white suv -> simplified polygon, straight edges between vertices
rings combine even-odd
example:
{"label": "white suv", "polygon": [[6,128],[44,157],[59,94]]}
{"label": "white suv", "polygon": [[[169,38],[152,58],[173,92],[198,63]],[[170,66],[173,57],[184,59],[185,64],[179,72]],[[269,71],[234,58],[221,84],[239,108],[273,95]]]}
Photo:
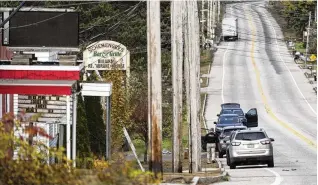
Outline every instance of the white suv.
{"label": "white suv", "polygon": [[274,167],[273,148],[272,143],[274,140],[273,138],[269,138],[266,133],[263,129],[255,130],[247,129],[249,130],[241,130],[235,131],[231,134],[230,139],[230,144],[227,149],[226,154],[228,167],[229,165],[231,169],[235,169],[237,165],[248,164],[266,164],[270,167]]}

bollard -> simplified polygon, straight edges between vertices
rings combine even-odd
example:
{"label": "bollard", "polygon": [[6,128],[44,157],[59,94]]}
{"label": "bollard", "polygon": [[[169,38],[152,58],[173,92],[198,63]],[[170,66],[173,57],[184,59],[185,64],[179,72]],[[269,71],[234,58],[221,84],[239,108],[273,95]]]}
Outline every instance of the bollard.
{"label": "bollard", "polygon": [[213,145],[211,149],[212,157],[212,162],[215,162],[215,148],[215,144],[213,144],[214,146]]}
{"label": "bollard", "polygon": [[188,159],[189,157],[189,151],[187,147],[184,151],[184,159]]}

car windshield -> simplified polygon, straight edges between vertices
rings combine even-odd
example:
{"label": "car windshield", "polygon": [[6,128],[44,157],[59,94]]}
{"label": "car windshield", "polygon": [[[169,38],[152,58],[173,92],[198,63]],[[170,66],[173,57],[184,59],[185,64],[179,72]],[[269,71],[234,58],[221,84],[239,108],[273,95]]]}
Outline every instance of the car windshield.
{"label": "car windshield", "polygon": [[235,140],[250,140],[248,141],[258,140],[266,138],[265,134],[262,132],[253,132],[249,133],[238,133],[235,138]]}
{"label": "car windshield", "polygon": [[222,111],[222,114],[236,114],[240,116],[244,116],[244,112],[240,109],[226,109]]}
{"label": "car windshield", "polygon": [[220,123],[223,124],[229,124],[238,123],[239,121],[239,120],[238,116],[225,116],[220,118]]}

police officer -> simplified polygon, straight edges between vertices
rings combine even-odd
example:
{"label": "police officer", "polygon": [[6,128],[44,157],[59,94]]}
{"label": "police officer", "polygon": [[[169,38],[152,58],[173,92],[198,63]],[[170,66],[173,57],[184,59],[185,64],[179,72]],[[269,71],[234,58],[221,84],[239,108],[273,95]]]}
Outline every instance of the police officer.
{"label": "police officer", "polygon": [[210,164],[212,160],[213,164],[215,161],[215,151],[217,139],[217,134],[215,133],[213,127],[205,137],[205,142],[207,146],[206,145],[207,151],[207,163]]}

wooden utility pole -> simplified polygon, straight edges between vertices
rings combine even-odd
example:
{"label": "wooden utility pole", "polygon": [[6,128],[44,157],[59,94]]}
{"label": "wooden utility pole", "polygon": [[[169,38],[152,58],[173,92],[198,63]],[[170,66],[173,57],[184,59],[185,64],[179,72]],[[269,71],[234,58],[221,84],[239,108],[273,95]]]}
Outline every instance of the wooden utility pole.
{"label": "wooden utility pole", "polygon": [[184,70],[185,87],[186,93],[186,112],[187,112],[186,116],[186,120],[189,126],[188,135],[189,133],[189,138],[188,142],[189,146],[188,148],[189,160],[189,173],[192,173],[192,153],[191,134],[191,118],[190,120],[191,115],[190,96],[190,79],[189,75],[190,71],[189,64],[189,38],[188,33],[189,35],[188,28],[188,5],[187,1],[183,1],[183,10],[184,8],[183,15],[183,28],[184,50],[184,64],[183,62]]}
{"label": "wooden utility pole", "polygon": [[220,11],[221,5],[220,4],[220,0],[217,0],[217,4],[218,8],[217,7],[218,12],[217,16],[218,14],[217,19],[218,24],[220,21]]}
{"label": "wooden utility pole", "polygon": [[197,0],[195,0],[194,3],[194,20],[195,18],[194,25],[194,30],[195,36],[193,39],[194,44],[193,49],[195,51],[194,56],[194,58],[193,62],[196,67],[196,77],[195,81],[196,81],[194,85],[196,86],[196,100],[197,108],[196,112],[197,112],[196,116],[197,124],[197,138],[196,136],[197,142],[197,156],[198,154],[197,165],[198,171],[201,171],[201,123],[200,110],[201,106],[200,91],[200,57],[201,54],[200,49],[200,39],[199,34],[200,36],[199,23],[199,16],[198,11]]}
{"label": "wooden utility pole", "polygon": [[183,51],[182,25],[182,1],[171,1],[171,34],[172,68],[172,73],[173,95],[173,154],[172,158],[173,168],[173,172],[177,172],[182,173],[182,164],[181,162],[182,154],[180,151],[182,144],[182,135],[181,131],[182,123],[182,73]]}
{"label": "wooden utility pole", "polygon": [[189,54],[188,58],[189,62],[189,73],[190,77],[189,82],[190,104],[191,106],[189,111],[191,116],[190,119],[191,138],[190,136],[192,150],[191,151],[192,164],[190,166],[192,172],[197,172],[201,170],[201,164],[200,160],[201,154],[201,146],[199,146],[199,138],[201,138],[199,130],[200,125],[199,108],[200,96],[197,96],[200,94],[199,69],[200,56],[199,33],[199,27],[198,23],[199,21],[198,17],[197,0],[191,0],[187,1],[188,9],[188,17],[187,15],[188,22],[187,26],[188,34],[187,33],[188,41],[187,39],[188,45],[188,50]]}
{"label": "wooden utility pole", "polygon": [[309,12],[309,22],[307,30],[307,34],[306,47],[305,63],[305,68],[307,68],[307,60],[308,56],[309,42],[310,27],[311,25],[311,12]]}
{"label": "wooden utility pole", "polygon": [[207,23],[207,36],[210,40],[211,36],[211,31],[212,33],[211,28],[211,0],[208,0],[208,6],[207,10],[208,8]]}
{"label": "wooden utility pole", "polygon": [[212,39],[214,42],[215,32],[215,19],[216,15],[215,17],[216,7],[215,0],[212,0],[212,27],[211,25],[212,31]]}
{"label": "wooden utility pole", "polygon": [[205,0],[202,0],[201,3],[201,22],[200,20],[201,24],[201,32],[202,38],[201,36],[202,40],[202,46],[204,46],[205,40],[205,36],[206,38],[205,34],[205,30],[204,32],[205,28],[204,25],[206,21],[205,18]]}
{"label": "wooden utility pole", "polygon": [[148,61],[148,71],[149,79],[148,83],[149,91],[149,107],[148,109],[150,126],[149,130],[151,131],[150,137],[149,137],[151,145],[151,153],[150,168],[152,172],[154,172],[156,177],[162,176],[163,171],[162,164],[162,102],[161,61],[161,44],[160,21],[160,1],[153,1],[149,0],[147,3],[147,39]]}

